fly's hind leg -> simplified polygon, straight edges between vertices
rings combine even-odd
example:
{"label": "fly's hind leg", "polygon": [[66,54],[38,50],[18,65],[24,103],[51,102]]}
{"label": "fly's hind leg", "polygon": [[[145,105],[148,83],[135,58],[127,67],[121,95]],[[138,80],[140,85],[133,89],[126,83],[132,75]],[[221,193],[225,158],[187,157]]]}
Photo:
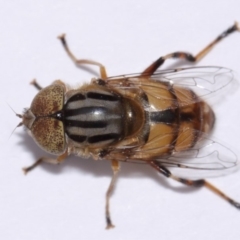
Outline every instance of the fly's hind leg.
{"label": "fly's hind leg", "polygon": [[205,187],[207,188],[219,196],[227,201],[232,205],[237,208],[240,209],[240,203],[237,202],[229,197],[217,188],[210,183],[203,179],[197,180],[191,180],[180,178],[176,176],[172,175],[170,171],[159,163],[155,161],[151,161],[150,164],[155,169],[166,177],[171,178],[186,185],[194,187]]}
{"label": "fly's hind leg", "polygon": [[109,200],[110,202],[110,198],[114,189],[114,187],[117,177],[117,175],[120,169],[120,166],[118,161],[112,160],[112,167],[113,175],[110,184],[106,193],[106,204],[105,208],[106,222],[107,224],[106,229],[114,228],[114,224],[113,226],[110,215],[110,208],[109,210],[110,205]]}
{"label": "fly's hind leg", "polygon": [[64,48],[68,55],[73,61],[77,66],[79,66],[83,64],[94,65],[99,67],[100,69],[100,75],[102,79],[106,79],[107,77],[107,75],[105,67],[100,63],[95,61],[84,59],[78,59],[73,55],[68,46],[67,42],[65,38],[65,34],[63,34],[58,37],[60,40]]}
{"label": "fly's hind leg", "polygon": [[203,57],[209,53],[212,48],[224,38],[228,36],[230,34],[236,31],[240,31],[240,27],[238,23],[236,21],[235,24],[229,28],[221,34],[213,41],[209,44],[195,56],[192,54],[185,52],[174,52],[161,57],[154,62],[142,72],[141,76],[149,76],[153,74],[165,61],[166,60],[172,58],[184,59],[190,62],[196,63],[197,62],[203,58]]}
{"label": "fly's hind leg", "polygon": [[68,155],[68,151],[66,151],[66,152],[59,156],[55,159],[54,158],[42,157],[38,159],[35,163],[27,167],[25,167],[22,169],[24,173],[25,174],[26,174],[33,169],[38,166],[42,163],[44,162],[54,164],[59,164],[63,162],[69,154]]}

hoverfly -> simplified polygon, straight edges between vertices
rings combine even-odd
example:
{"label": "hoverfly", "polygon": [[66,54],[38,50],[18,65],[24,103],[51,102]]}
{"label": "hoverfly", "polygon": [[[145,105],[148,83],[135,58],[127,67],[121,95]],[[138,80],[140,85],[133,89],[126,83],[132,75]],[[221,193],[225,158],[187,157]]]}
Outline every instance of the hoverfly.
{"label": "hoverfly", "polygon": [[238,163],[237,156],[228,148],[208,138],[214,126],[215,116],[210,106],[202,99],[206,96],[210,96],[231,83],[233,79],[232,71],[228,69],[219,67],[196,67],[182,68],[159,71],[158,69],[166,60],[171,58],[184,59],[190,62],[197,62],[202,58],[219,42],[233,32],[240,31],[240,26],[235,23],[195,56],[185,52],[174,52],[159,58],[148,67],[140,74],[133,74],[114,77],[108,77],[104,66],[98,62],[76,58],[69,49],[64,35],[59,37],[66,52],[76,65],[88,64],[98,66],[100,70],[100,78],[94,79],[89,83],[77,88],[71,88],[60,80],[53,82],[50,86],[43,88],[34,80],[33,85],[40,91],[33,100],[30,107],[22,114],[16,114],[23,120],[18,126],[25,126],[37,144],[45,151],[57,156],[56,158],[41,157],[31,166],[24,168],[25,174],[41,163],[45,162],[56,164],[63,162],[69,155],[73,154],[80,157],[91,157],[96,160],[103,159],[111,161],[113,176],[106,194],[106,216],[107,228],[113,227],[109,209],[109,201],[120,166],[120,162],[131,162],[144,163],[150,166],[166,177],[173,179],[189,186],[198,187],[205,186],[240,210],[240,204],[229,197],[205,180],[200,176],[213,176],[226,173],[237,168]]}

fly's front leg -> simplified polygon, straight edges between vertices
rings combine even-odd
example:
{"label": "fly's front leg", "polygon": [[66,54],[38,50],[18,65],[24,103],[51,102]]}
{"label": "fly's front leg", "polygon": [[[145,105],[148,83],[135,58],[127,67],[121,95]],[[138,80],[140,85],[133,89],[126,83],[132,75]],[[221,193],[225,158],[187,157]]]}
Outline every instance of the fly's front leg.
{"label": "fly's front leg", "polygon": [[23,168],[22,171],[23,169],[24,174],[26,174],[33,169],[39,165],[43,162],[45,162],[53,164],[59,164],[63,162],[69,154],[67,150],[66,152],[59,156],[55,159],[54,158],[42,157],[35,162],[35,163],[28,167]]}
{"label": "fly's front leg", "polygon": [[235,24],[229,28],[221,34],[213,41],[209,44],[195,56],[192,54],[185,52],[174,52],[161,57],[154,62],[142,72],[141,76],[149,76],[153,74],[165,61],[166,60],[172,58],[184,59],[190,62],[196,63],[197,62],[203,58],[212,48],[224,38],[228,36],[230,34],[236,31],[240,31],[240,27],[238,23],[236,21]]}
{"label": "fly's front leg", "polygon": [[37,82],[36,79],[34,79],[29,83],[32,85],[38,90],[40,91],[42,88]]}
{"label": "fly's front leg", "polygon": [[205,187],[207,188],[219,196],[227,201],[232,205],[237,208],[240,209],[240,203],[237,202],[229,197],[224,193],[210,183],[203,179],[197,180],[191,180],[180,178],[176,176],[172,175],[170,171],[159,163],[151,160],[150,165],[166,177],[171,178],[186,185],[194,187]]}
{"label": "fly's front leg", "polygon": [[68,46],[67,42],[65,38],[65,34],[63,34],[58,37],[61,41],[62,44],[68,55],[73,61],[75,64],[79,66],[83,64],[94,65],[99,67],[100,69],[100,75],[102,79],[107,79],[107,75],[105,67],[100,63],[95,61],[84,59],[78,59],[73,55]]}
{"label": "fly's front leg", "polygon": [[[35,80],[37,79],[33,79],[30,83],[32,85],[38,90],[39,90],[39,91],[43,89],[43,86],[42,88],[40,84],[39,86],[39,83]],[[61,85],[65,88],[66,88],[66,84],[60,80],[57,80],[55,81],[51,84],[56,84]]]}
{"label": "fly's front leg", "polygon": [[112,223],[110,215],[110,208],[109,210],[110,205],[109,200],[110,202],[110,198],[114,189],[114,186],[117,178],[117,174],[120,169],[120,165],[118,161],[114,160],[113,159],[111,163],[113,174],[110,184],[106,193],[106,208],[105,206],[106,222],[107,224],[106,229],[109,229],[114,227],[114,225]]}

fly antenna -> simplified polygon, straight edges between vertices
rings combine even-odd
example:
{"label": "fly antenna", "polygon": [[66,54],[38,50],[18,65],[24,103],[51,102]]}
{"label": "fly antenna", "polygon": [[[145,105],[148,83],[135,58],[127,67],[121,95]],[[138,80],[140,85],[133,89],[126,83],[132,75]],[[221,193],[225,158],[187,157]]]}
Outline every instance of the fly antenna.
{"label": "fly antenna", "polygon": [[[16,129],[17,128],[22,126],[23,124],[21,121],[13,130],[10,135],[8,139],[9,140],[13,134]],[[6,102],[9,107],[14,113],[17,117],[22,118],[24,117],[20,114],[16,113],[12,107]]]}
{"label": "fly antenna", "polygon": [[[13,112],[14,112],[17,117],[22,118],[22,115],[15,112],[13,108],[6,102],[6,103]],[[18,127],[18,126],[17,125],[17,127]]]}
{"label": "fly antenna", "polygon": [[13,130],[10,135],[8,139],[9,140],[13,134],[15,132],[16,128],[21,127],[23,124],[21,121]]}

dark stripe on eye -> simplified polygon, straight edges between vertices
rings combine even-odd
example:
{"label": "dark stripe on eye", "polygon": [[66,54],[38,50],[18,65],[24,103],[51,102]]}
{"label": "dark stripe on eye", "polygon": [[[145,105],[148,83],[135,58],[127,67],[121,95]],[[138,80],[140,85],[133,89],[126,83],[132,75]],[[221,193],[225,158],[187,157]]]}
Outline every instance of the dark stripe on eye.
{"label": "dark stripe on eye", "polygon": [[103,107],[100,107],[94,106],[92,107],[85,107],[73,109],[65,109],[64,116],[65,114],[65,117],[73,116],[77,115],[86,114],[105,114],[107,112],[107,108]]}
{"label": "dark stripe on eye", "polygon": [[108,133],[110,134],[96,135],[88,138],[88,142],[91,143],[95,143],[104,141],[113,140],[118,140],[120,138],[120,134],[112,133]]}
{"label": "dark stripe on eye", "polygon": [[170,109],[168,109],[166,110],[154,112],[150,112],[150,120],[153,122],[163,123],[167,124],[171,124],[175,122],[176,121],[176,117],[175,112]]}
{"label": "dark stripe on eye", "polygon": [[72,140],[80,143],[85,141],[87,137],[82,135],[80,135],[68,134],[68,137],[72,139]]}
{"label": "dark stripe on eye", "polygon": [[113,101],[118,101],[119,99],[120,98],[116,95],[111,95],[100,93],[92,92],[88,92],[87,95],[88,98],[96,99],[98,100]]}
{"label": "dark stripe on eye", "polygon": [[78,93],[79,94],[76,94],[69,98],[70,99],[66,102],[72,102],[80,100],[83,100],[87,98],[82,94]]}
{"label": "dark stripe on eye", "polygon": [[103,128],[107,126],[107,122],[105,121],[86,121],[70,120],[65,120],[65,126],[67,127],[71,127],[88,128]]}

